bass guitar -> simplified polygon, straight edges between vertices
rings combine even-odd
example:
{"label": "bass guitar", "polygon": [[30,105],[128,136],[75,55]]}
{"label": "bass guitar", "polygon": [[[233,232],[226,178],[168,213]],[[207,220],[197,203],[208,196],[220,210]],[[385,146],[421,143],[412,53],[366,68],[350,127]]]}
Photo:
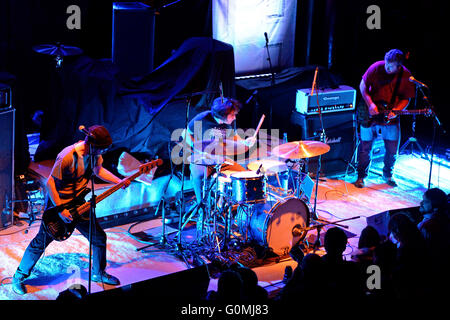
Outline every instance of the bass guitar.
{"label": "bass guitar", "polygon": [[[62,205],[50,208],[44,211],[42,219],[42,222],[46,231],[54,240],[63,241],[70,237],[78,223],[83,220],[89,220],[89,213],[91,206],[91,202],[85,202],[85,196],[92,190],[86,188],[76,197],[69,202]],[[163,162],[160,158],[141,165],[138,171],[107,190],[98,196],[95,197],[95,204],[105,199],[123,187],[127,181],[133,181],[142,174],[157,166],[161,166]],[[59,214],[66,208],[71,213],[73,220],[69,223],[64,222]]]}

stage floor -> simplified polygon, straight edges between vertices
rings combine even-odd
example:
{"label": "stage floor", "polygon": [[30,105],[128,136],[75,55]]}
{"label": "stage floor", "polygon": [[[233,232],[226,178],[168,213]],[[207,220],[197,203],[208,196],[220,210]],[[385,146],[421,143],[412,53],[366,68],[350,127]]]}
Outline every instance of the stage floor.
{"label": "stage floor", "polygon": [[[350,233],[355,235],[349,239],[345,254],[348,259],[357,247],[360,232],[367,225],[366,218],[384,211],[418,206],[427,187],[428,175],[428,161],[409,155],[399,156],[394,177],[400,186],[393,188],[384,183],[378,174],[381,164],[374,163],[364,189],[357,189],[351,184],[356,178],[354,174],[332,178],[321,178],[319,185],[317,203],[317,212],[322,220],[334,221],[359,216],[361,218],[345,222]],[[88,241],[76,231],[71,238],[63,242],[54,242],[49,245],[44,255],[37,264],[32,275],[26,282],[29,293],[23,296],[16,295],[11,288],[11,278],[20,262],[25,249],[38,230],[40,221],[35,221],[30,227],[27,220],[19,220],[16,225],[0,231],[0,275],[1,279],[0,300],[51,300],[56,298],[59,293],[73,284],[81,284],[88,288]],[[107,271],[120,279],[122,286],[187,269],[185,261],[171,251],[154,247],[141,251],[136,250],[145,245],[131,235],[141,232],[147,232],[161,226],[161,219],[155,219],[135,224],[129,233],[130,224],[105,229],[108,236],[107,251],[108,264]],[[278,263],[271,263],[252,268],[258,274],[259,284],[272,293],[282,287],[281,281],[284,274],[285,267],[289,265],[295,268],[296,264],[292,259],[286,259]],[[438,186],[448,193],[450,188],[448,167],[438,164],[433,172],[432,186]],[[111,286],[92,283],[92,293],[115,288]],[[181,233],[186,244],[194,240],[192,234],[187,229]],[[209,286],[210,290],[216,290],[217,279],[211,278]]]}

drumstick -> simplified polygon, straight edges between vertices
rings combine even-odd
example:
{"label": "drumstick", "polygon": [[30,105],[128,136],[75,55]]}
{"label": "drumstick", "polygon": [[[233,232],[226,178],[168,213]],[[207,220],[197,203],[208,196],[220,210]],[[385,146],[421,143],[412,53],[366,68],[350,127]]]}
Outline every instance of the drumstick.
{"label": "drumstick", "polygon": [[253,137],[256,137],[261,126],[265,118],[265,117],[264,113],[261,118],[254,134]]}
{"label": "drumstick", "polygon": [[223,89],[222,82],[220,82],[219,85],[220,93],[221,101],[222,105],[224,102],[223,93]]}

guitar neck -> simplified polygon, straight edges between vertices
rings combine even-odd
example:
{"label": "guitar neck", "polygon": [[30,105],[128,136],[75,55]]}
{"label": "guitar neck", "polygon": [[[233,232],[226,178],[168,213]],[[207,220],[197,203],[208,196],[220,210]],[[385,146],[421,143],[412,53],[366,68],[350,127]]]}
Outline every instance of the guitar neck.
{"label": "guitar neck", "polygon": [[[130,182],[134,180],[142,174],[142,170],[138,170],[138,171],[107,190],[98,196],[95,197],[95,202],[96,204],[108,197],[115,192],[120,189],[124,186],[126,182]],[[78,207],[77,210],[78,215],[82,215],[83,214],[89,210],[91,206],[91,202],[89,201]],[[158,166],[162,164],[162,160],[158,159],[150,162],[140,167],[141,168],[144,166],[151,169],[152,168],[156,166]]]}
{"label": "guitar neck", "polygon": [[391,112],[398,115],[406,115],[423,114],[427,113],[430,111],[427,109],[419,109],[415,110],[386,110],[382,112],[386,114],[387,114]]}
{"label": "guitar neck", "polygon": [[[142,174],[139,171],[134,174],[121,181],[121,182],[115,185],[99,195],[95,197],[95,202],[96,204],[108,197],[120,189],[125,185],[126,181],[130,181],[130,182],[134,180]],[[78,214],[81,215],[88,211],[89,210],[91,206],[91,202],[86,202],[77,209]]]}

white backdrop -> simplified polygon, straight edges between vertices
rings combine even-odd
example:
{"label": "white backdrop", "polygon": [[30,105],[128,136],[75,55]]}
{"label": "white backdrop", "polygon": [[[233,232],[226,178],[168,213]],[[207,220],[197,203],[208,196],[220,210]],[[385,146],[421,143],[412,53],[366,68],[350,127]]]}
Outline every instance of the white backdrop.
{"label": "white backdrop", "polygon": [[236,74],[255,74],[264,70],[269,72],[269,64],[267,57],[266,43],[264,32],[267,32],[269,41],[269,51],[273,68],[285,68],[293,66],[294,56],[295,28],[296,20],[297,0],[213,0],[213,38],[231,44],[234,48]]}

